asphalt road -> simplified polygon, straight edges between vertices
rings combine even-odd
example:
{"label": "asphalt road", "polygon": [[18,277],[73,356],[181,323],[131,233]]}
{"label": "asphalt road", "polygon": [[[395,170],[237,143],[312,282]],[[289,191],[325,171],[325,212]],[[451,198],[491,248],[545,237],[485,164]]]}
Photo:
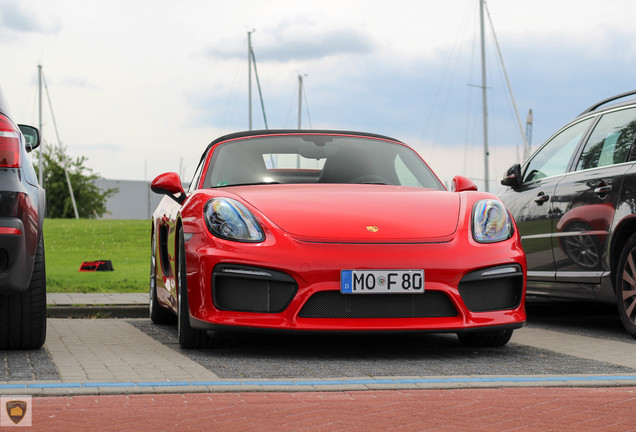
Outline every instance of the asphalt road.
{"label": "asphalt road", "polygon": [[[225,379],[235,378],[274,379],[297,378],[446,376],[474,375],[597,374],[635,373],[632,368],[597,361],[517,343],[513,340],[507,346],[498,348],[468,348],[461,346],[454,334],[340,335],[234,334],[219,336],[216,347],[208,350],[181,350],[176,343],[176,326],[157,326],[146,320],[130,320],[131,324],[164,345],[181,352],[191,359]],[[564,334],[565,339],[570,332],[593,337],[606,338],[632,343],[632,339],[624,333],[607,308],[603,315],[590,320],[577,309],[570,310],[565,318],[551,308],[532,307],[529,327],[556,331]],[[593,327],[590,323],[599,323],[603,326]]]}

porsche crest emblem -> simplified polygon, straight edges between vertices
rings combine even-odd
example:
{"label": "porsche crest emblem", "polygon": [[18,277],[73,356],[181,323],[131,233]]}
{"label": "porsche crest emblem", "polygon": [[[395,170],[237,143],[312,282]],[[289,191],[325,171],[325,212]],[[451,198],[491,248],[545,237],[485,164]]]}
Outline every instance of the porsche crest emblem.
{"label": "porsche crest emblem", "polygon": [[376,226],[367,226],[366,229],[371,232],[375,233],[378,232],[379,228]]}
{"label": "porsche crest emblem", "polygon": [[14,400],[6,402],[6,411],[9,417],[13,423],[17,424],[21,422],[25,415],[27,410],[27,402],[18,400]]}

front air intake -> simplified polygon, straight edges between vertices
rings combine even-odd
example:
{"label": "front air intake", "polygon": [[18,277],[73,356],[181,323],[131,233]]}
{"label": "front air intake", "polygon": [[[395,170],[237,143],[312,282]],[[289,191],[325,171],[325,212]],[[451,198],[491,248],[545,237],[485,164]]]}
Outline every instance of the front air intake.
{"label": "front air intake", "polygon": [[343,294],[338,291],[321,291],[311,296],[300,311],[299,317],[304,318],[418,318],[451,317],[457,316],[457,311],[449,298],[444,293],[437,291],[426,291],[421,294],[388,294],[366,295]]}
{"label": "front air intake", "polygon": [[298,288],[296,281],[290,276],[284,273],[267,269],[244,266],[222,264],[215,267],[212,278],[212,295],[214,306],[220,310],[242,312],[269,313],[279,313],[285,310],[292,300]]}
{"label": "front air intake", "polygon": [[500,310],[507,310],[517,308],[521,303],[523,291],[523,275],[521,267],[517,265],[512,265],[474,271],[468,274],[463,277],[459,284],[459,292],[467,308],[472,312],[482,312]]}

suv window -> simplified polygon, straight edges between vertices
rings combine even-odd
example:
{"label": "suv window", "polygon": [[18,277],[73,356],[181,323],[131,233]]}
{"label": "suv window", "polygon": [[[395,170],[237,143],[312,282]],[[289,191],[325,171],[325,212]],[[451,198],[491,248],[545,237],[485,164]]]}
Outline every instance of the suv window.
{"label": "suv window", "polygon": [[526,182],[565,173],[573,153],[585,132],[589,126],[593,118],[589,118],[567,128],[554,137],[541,148],[535,155],[533,159],[529,162],[523,181]]}
{"label": "suv window", "polygon": [[636,108],[630,108],[605,114],[599,121],[584,148],[576,168],[578,170],[594,168],[625,162],[633,141],[636,135]]}

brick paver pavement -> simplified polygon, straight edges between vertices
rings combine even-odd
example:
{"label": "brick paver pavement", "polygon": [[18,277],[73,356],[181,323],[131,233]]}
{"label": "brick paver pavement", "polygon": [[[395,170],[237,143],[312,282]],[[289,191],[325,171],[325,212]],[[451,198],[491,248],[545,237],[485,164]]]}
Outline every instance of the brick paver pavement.
{"label": "brick paver pavement", "polygon": [[89,430],[94,431],[278,431],[472,431],[516,431],[598,431],[619,432],[636,430],[636,388],[507,388],[503,389],[476,389],[287,393],[230,393],[45,397],[33,398],[32,416],[33,430],[54,431]]}
{"label": "brick paver pavement", "polygon": [[159,381],[163,380],[176,381],[197,377],[202,380],[219,378],[217,375],[195,362],[149,337],[124,321],[118,320],[97,320],[91,319],[75,320],[49,319],[46,348],[54,359],[62,382],[107,381]]}

